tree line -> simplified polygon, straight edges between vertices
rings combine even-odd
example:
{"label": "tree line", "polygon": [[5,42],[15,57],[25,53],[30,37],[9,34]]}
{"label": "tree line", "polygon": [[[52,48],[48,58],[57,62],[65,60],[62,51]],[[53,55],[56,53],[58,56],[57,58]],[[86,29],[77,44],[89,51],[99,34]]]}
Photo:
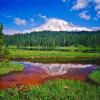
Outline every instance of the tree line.
{"label": "tree line", "polygon": [[3,24],[1,22],[0,27],[0,57],[4,55],[4,48],[3,50],[4,43],[4,39],[3,28]]}
{"label": "tree line", "polygon": [[17,46],[17,48],[35,47],[40,47],[47,48],[45,49],[51,48],[51,49],[55,47],[60,47],[75,46],[83,45],[84,46],[93,47],[95,48],[100,46],[100,31],[96,31],[88,32],[84,31],[80,32],[68,32],[64,31],[59,32],[43,31],[41,32],[34,32],[23,34],[7,35],[5,35],[5,41],[6,47],[10,46],[8,45]]}

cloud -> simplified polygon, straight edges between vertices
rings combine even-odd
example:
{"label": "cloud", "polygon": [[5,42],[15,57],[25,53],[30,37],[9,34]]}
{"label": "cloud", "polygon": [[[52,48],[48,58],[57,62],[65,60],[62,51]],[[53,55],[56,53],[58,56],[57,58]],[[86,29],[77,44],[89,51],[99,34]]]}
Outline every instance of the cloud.
{"label": "cloud", "polygon": [[100,18],[100,0],[94,0],[95,5],[95,9],[97,18]]}
{"label": "cloud", "polygon": [[[28,22],[28,25],[33,26],[35,26],[34,19],[33,18],[29,18],[27,21],[23,19],[17,18],[15,18],[14,21],[15,24],[18,25],[26,25]],[[27,29],[26,31],[25,29],[23,30],[19,30],[6,28],[3,30],[4,34],[9,35],[11,35],[21,33],[26,33],[29,32],[27,31],[32,32]]]}
{"label": "cloud", "polygon": [[100,17],[100,10],[96,12],[98,13],[96,15],[99,19]]}
{"label": "cloud", "polygon": [[100,30],[100,27],[92,27],[93,30]]}
{"label": "cloud", "polygon": [[37,15],[40,17],[40,18],[45,20],[46,22],[48,19],[48,17],[44,15],[40,14]]}
{"label": "cloud", "polygon": [[87,20],[88,20],[92,17],[86,13],[88,12],[86,11],[84,11],[79,14],[80,18]]}
{"label": "cloud", "polygon": [[95,6],[95,10],[100,10],[100,4],[99,4]]}
{"label": "cloud", "polygon": [[15,24],[21,26],[21,25],[25,26],[27,22],[25,19],[15,18],[14,21]]}
{"label": "cloud", "polygon": [[78,10],[86,8],[88,4],[88,0],[76,0],[75,6],[74,4],[72,8],[74,10]]}
{"label": "cloud", "polygon": [[96,4],[95,8],[96,12],[98,10],[100,10],[100,0],[94,0],[95,4]]}
{"label": "cloud", "polygon": [[21,31],[12,29],[4,29],[3,33],[4,31],[4,34],[8,35],[12,35],[17,33],[21,33]]}
{"label": "cloud", "polygon": [[[92,19],[97,20],[98,18],[100,18],[100,0],[75,0],[74,5],[73,5],[71,10],[83,10],[83,9],[87,9],[88,11],[88,12],[90,7],[93,7],[96,12],[95,18]],[[78,14],[80,15],[80,17],[87,20],[90,19],[92,17],[86,14],[86,12]],[[91,3],[93,6],[91,6]],[[89,5],[89,6],[88,5]],[[94,7],[93,6],[94,6]]]}

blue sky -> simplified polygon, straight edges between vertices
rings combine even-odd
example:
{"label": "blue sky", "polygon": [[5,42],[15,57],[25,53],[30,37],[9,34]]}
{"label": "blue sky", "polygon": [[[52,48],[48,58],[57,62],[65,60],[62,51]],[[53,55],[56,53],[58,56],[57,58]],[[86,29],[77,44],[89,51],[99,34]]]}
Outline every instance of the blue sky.
{"label": "blue sky", "polygon": [[92,28],[96,28],[100,27],[100,0],[0,0],[0,22],[3,22],[5,29],[5,33],[7,30],[8,34],[10,32],[15,32],[22,31],[24,30],[33,28],[38,26],[46,22],[45,21],[45,20],[51,18],[59,18],[74,24],[75,25],[87,27]]}

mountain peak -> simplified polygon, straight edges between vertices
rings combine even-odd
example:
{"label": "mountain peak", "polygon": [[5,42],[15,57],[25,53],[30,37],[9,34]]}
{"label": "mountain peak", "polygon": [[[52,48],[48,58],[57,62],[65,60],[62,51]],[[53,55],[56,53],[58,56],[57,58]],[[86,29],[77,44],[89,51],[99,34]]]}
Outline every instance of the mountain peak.
{"label": "mountain peak", "polygon": [[67,24],[69,23],[61,19],[53,18],[51,18],[47,20],[47,23],[51,22],[52,23],[56,23],[61,24],[59,23]]}
{"label": "mountain peak", "polygon": [[39,31],[37,32],[42,31],[93,31],[91,29],[84,27],[82,27],[76,26],[68,22],[61,19],[55,18],[51,18],[47,20],[44,24],[39,26],[40,27],[34,28],[28,31],[29,32],[33,32],[36,31],[34,32]]}
{"label": "mountain peak", "polygon": [[90,31],[92,30],[85,27],[78,27],[61,19],[53,18],[51,18],[47,20],[46,23],[45,23],[37,28],[33,29],[33,31],[46,31],[44,30],[49,31]]}

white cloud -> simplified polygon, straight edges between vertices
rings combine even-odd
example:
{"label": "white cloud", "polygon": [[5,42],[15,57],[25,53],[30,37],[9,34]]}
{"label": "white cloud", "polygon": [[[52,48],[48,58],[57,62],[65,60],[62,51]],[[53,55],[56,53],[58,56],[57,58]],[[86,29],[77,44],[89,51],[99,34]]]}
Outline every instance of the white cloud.
{"label": "white cloud", "polygon": [[25,26],[27,22],[25,19],[15,18],[14,21],[15,24],[20,26],[23,25]]}
{"label": "white cloud", "polygon": [[78,10],[86,8],[88,4],[88,0],[76,0],[75,6],[74,4],[72,8],[74,10]]}
{"label": "white cloud", "polygon": [[46,22],[48,19],[48,17],[44,15],[40,14],[37,15],[40,17],[40,18],[45,20]]}
{"label": "white cloud", "polygon": [[84,11],[79,14],[80,18],[87,20],[88,20],[92,17],[86,13],[88,12],[86,11]]}
{"label": "white cloud", "polygon": [[[96,12],[95,18],[93,18],[93,20],[97,20],[98,18],[100,18],[100,0],[75,0],[74,5],[73,5],[71,10],[83,10],[83,9],[86,9],[89,10],[90,7],[92,7],[91,4],[94,6],[94,9]],[[86,11],[85,13],[80,13],[79,15],[80,15],[80,17],[87,20],[91,18],[91,16],[87,15]],[[88,9],[87,8],[88,8]]]}
{"label": "white cloud", "polygon": [[95,10],[100,10],[100,4],[99,4],[95,6]]}
{"label": "white cloud", "polygon": [[100,0],[94,0],[95,5],[95,9],[97,18],[100,18]]}
{"label": "white cloud", "polygon": [[97,14],[100,15],[100,11],[98,11]]}
{"label": "white cloud", "polygon": [[[31,31],[27,29],[25,30],[26,29],[20,30],[13,29],[7,28],[6,28],[3,30],[4,34],[9,35],[11,35],[21,33],[21,34],[24,33],[31,32]],[[28,22],[28,25],[33,26],[35,26],[34,19],[32,18],[28,19],[27,21],[23,19],[17,18],[15,18],[14,21],[15,24],[18,25],[26,25]]]}
{"label": "white cloud", "polygon": [[21,31],[12,29],[4,29],[3,33],[4,31],[4,34],[8,35],[12,35],[17,33],[21,33]]}
{"label": "white cloud", "polygon": [[99,19],[100,17],[100,9],[98,12],[97,10],[97,15],[96,15]]}
{"label": "white cloud", "polygon": [[100,0],[94,0],[95,4],[96,4],[95,8],[96,12],[98,10],[100,10]]}

